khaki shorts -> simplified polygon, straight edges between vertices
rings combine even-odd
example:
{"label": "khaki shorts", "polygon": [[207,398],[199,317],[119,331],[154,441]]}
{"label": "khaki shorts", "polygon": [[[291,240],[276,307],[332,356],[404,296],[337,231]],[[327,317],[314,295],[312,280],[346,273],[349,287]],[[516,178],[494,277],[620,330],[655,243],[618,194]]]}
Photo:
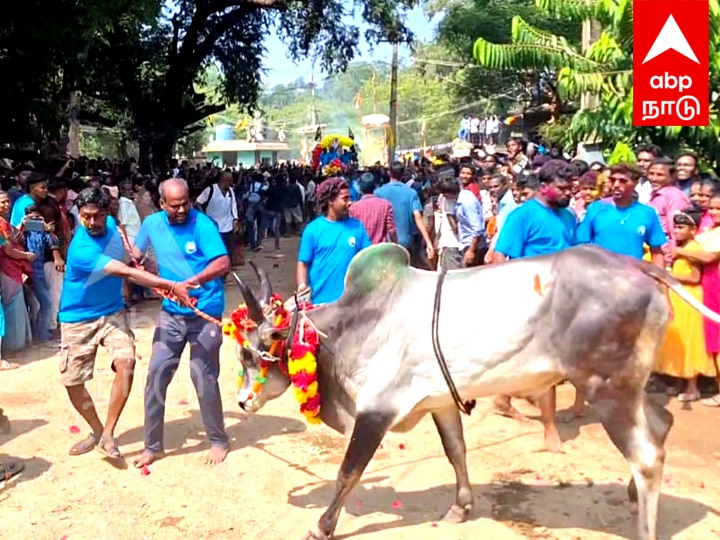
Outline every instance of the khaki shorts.
{"label": "khaki shorts", "polygon": [[67,348],[60,362],[61,383],[65,386],[77,386],[93,379],[94,366],[99,344],[103,346],[110,352],[113,363],[111,367],[115,371],[114,362],[123,362],[133,365],[136,357],[135,353],[134,336],[128,324],[127,313],[124,309],[115,313],[94,320],[77,323],[61,323],[62,339]]}

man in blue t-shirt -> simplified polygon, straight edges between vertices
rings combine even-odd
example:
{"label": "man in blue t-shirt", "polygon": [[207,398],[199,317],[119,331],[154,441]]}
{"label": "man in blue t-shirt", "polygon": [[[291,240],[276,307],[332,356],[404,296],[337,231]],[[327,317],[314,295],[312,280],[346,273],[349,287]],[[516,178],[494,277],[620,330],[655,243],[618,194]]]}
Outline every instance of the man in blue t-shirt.
{"label": "man in blue t-shirt", "polygon": [[653,263],[661,268],[666,267],[662,247],[668,242],[658,215],[653,207],[635,201],[636,185],[640,177],[640,173],[626,165],[620,164],[610,168],[609,179],[612,186],[612,197],[591,203],[582,221],[578,226],[576,235],[578,243],[590,243],[598,245],[610,251],[643,260],[645,244],[650,248]]}
{"label": "man in blue t-shirt", "polygon": [[[134,340],[124,307],[122,291],[123,279],[128,279],[143,286],[172,291],[182,302],[189,303],[187,285],[168,280],[126,265],[123,260],[127,255],[114,220],[108,214],[109,200],[105,192],[97,188],[87,188],[80,193],[76,201],[81,224],[69,245],[59,311],[62,337],[67,349],[60,363],[61,382],[65,386],[72,405],[92,429],[92,434],[70,448],[70,455],[84,454],[96,447],[107,456],[118,459],[122,457],[114,437],[114,432],[119,416],[125,405],[132,385],[135,360]],[[108,349],[112,357],[112,369],[116,372],[105,425],[100,421],[92,399],[84,386],[92,377],[99,343]]]}
{"label": "man in blue t-shirt", "polygon": [[428,260],[432,260],[435,254],[432,241],[427,230],[423,216],[423,210],[417,191],[402,182],[405,172],[404,164],[396,161],[390,167],[388,171],[391,181],[375,190],[375,195],[388,201],[392,204],[396,227],[397,243],[403,246],[410,252],[412,265],[416,267],[429,268],[422,255],[421,242],[425,241],[425,254]]}
{"label": "man in blue t-shirt", "polygon": [[312,292],[312,303],[319,304],[334,302],[340,298],[344,292],[346,272],[353,257],[363,249],[371,245],[370,239],[362,222],[349,216],[350,200],[350,191],[347,182],[340,178],[331,178],[321,183],[316,190],[317,198],[322,214],[306,226],[301,236],[297,268],[298,291],[302,292],[309,287]]}
{"label": "man in blue t-shirt", "polygon": [[[140,468],[153,462],[163,454],[164,417],[167,389],[176,371],[185,346],[190,343],[191,376],[197,395],[202,419],[211,447],[205,463],[216,464],[224,460],[229,450],[228,441],[224,426],[222,403],[218,382],[220,367],[219,361],[222,332],[216,325],[196,315],[193,310],[165,300],[157,321],[145,392],[145,451],[135,463]],[[223,277],[231,270],[230,259],[217,226],[209,217],[191,207],[188,187],[184,180],[173,177],[160,184],[160,198],[163,211],[151,215],[145,219],[135,241],[134,256],[140,258],[151,245],[155,252],[161,277],[189,283],[197,287],[191,293],[199,310],[215,318],[221,318],[225,305]]]}
{"label": "man in blue t-shirt", "polygon": [[[543,165],[538,175],[538,189],[534,198],[527,201],[509,214],[500,232],[492,260],[495,264],[507,260],[551,254],[575,245],[576,218],[567,208],[571,200],[571,179],[575,174],[574,168],[559,160],[552,160]],[[545,429],[545,445],[550,450],[559,451],[561,443],[555,422],[556,394],[554,386],[538,400]],[[495,398],[494,405],[501,414],[524,420],[524,416],[512,407],[510,396],[502,395]]]}

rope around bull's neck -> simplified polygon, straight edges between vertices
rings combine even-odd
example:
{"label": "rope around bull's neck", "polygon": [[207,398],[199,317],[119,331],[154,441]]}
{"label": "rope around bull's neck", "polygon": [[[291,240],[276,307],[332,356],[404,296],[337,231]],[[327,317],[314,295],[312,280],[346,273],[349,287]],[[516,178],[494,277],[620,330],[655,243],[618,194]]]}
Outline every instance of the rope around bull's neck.
{"label": "rope around bull's neck", "polygon": [[442,265],[438,274],[433,309],[431,333],[433,347],[435,355],[446,383],[448,387],[454,402],[459,410],[469,416],[476,405],[476,400],[471,400],[463,401],[452,378],[439,342],[439,320],[442,292],[442,288],[447,271],[448,270]]}
{"label": "rope around bull's neck", "polygon": [[[124,230],[119,225],[116,229],[122,241],[123,247],[130,259],[131,266],[144,271],[144,268],[136,258],[134,257],[131,245]],[[186,306],[193,311],[199,317],[220,327],[224,326],[223,325],[222,321],[211,316],[198,309],[195,305]],[[179,303],[177,297],[167,291],[155,288],[152,288],[153,292],[170,301]]]}

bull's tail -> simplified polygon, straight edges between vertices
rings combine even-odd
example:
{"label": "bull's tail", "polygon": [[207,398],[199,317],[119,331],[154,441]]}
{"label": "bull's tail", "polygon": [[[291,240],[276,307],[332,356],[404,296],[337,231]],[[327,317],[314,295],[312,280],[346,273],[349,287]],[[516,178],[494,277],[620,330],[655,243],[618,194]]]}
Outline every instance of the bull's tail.
{"label": "bull's tail", "polygon": [[643,272],[650,277],[669,288],[693,308],[700,312],[704,316],[713,321],[720,324],[720,314],[713,311],[700,302],[685,289],[681,283],[665,270],[642,260],[640,268]]}

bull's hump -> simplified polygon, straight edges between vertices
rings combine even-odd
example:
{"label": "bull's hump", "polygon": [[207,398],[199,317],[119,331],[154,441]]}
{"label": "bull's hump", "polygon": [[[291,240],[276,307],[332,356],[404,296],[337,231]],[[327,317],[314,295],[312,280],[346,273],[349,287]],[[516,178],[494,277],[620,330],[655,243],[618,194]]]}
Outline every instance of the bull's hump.
{"label": "bull's hump", "polygon": [[346,283],[345,294],[350,295],[364,295],[377,289],[383,285],[390,287],[411,273],[409,252],[402,246],[392,243],[382,243],[364,249],[354,257],[348,269],[345,279]]}

